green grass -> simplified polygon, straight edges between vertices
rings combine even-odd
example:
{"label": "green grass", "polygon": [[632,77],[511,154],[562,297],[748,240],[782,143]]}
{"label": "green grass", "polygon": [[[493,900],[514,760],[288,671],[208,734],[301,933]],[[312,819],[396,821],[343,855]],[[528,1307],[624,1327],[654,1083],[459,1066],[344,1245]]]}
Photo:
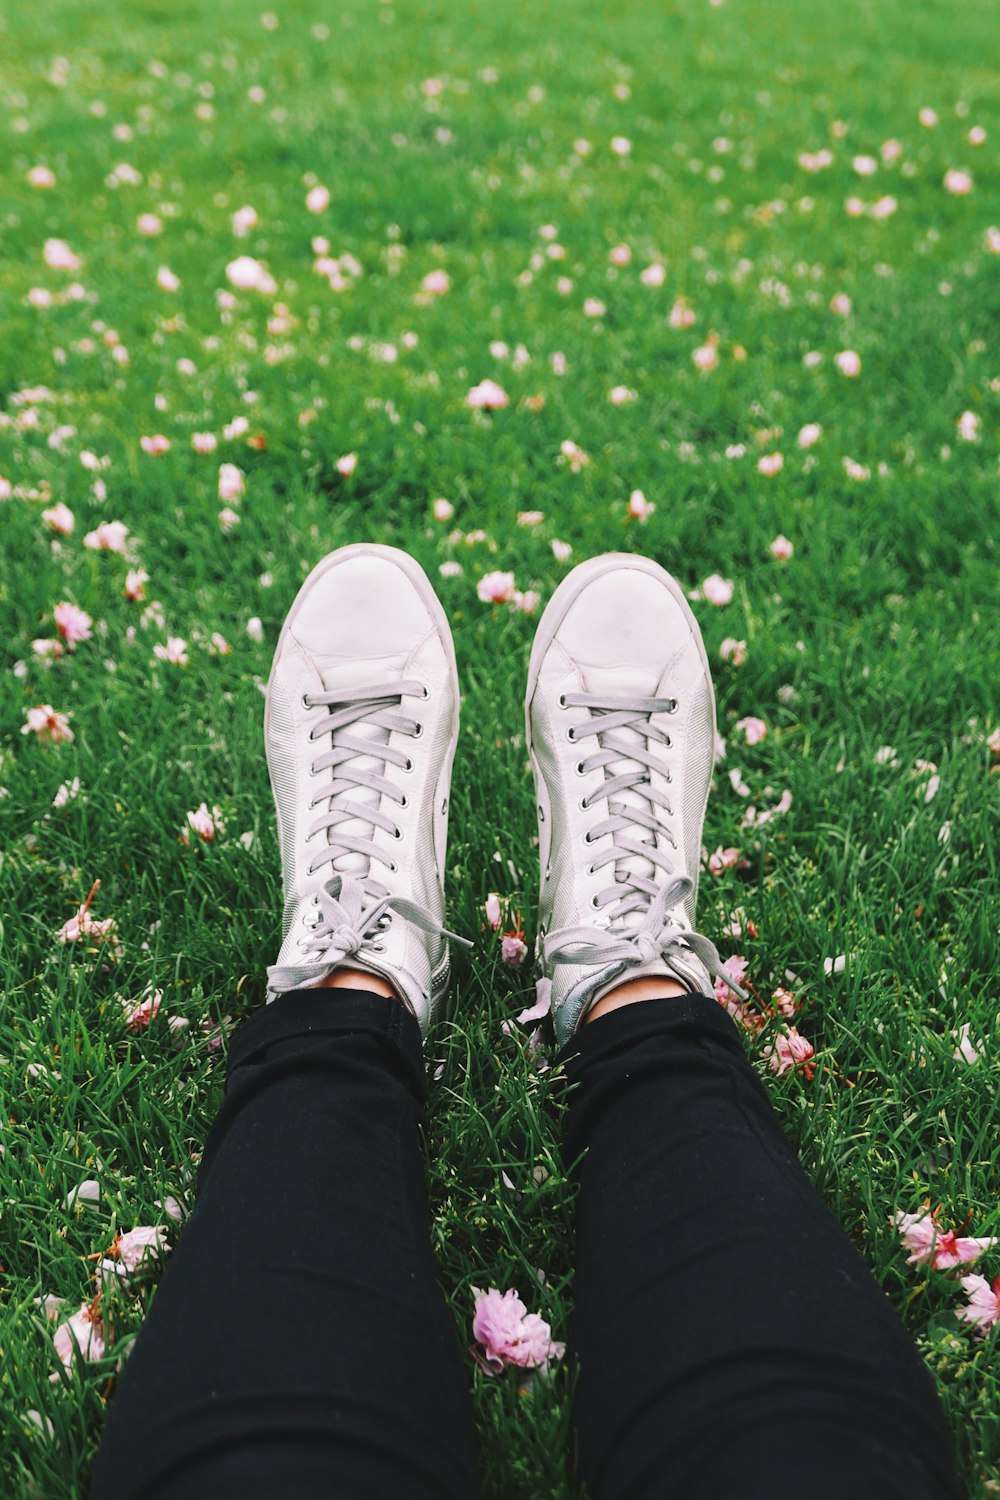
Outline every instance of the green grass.
{"label": "green grass", "polygon": [[[335,545],[372,538],[406,547],[436,579],[445,560],[464,570],[439,580],[465,689],[449,858],[450,921],[475,936],[491,888],[509,897],[532,934],[537,860],[520,709],[533,620],[477,601],[475,582],[496,567],[546,598],[571,562],[611,548],[648,551],[693,589],[715,571],[736,583],[729,606],[696,605],[714,670],[728,757],[719,767],[704,843],[740,847],[747,867],[702,880],[701,927],[743,954],[762,994],[792,971],[818,1073],[769,1080],[775,1104],[808,1169],[920,1343],[947,1405],[971,1496],[1000,1484],[997,1337],[977,1343],[950,1312],[963,1301],[953,1278],[908,1267],[888,1215],[931,1198],[947,1223],[997,1234],[996,789],[986,737],[996,725],[996,472],[998,264],[986,231],[1000,222],[996,144],[1000,137],[993,6],[874,0],[639,4],[392,4],[294,5],[273,31],[232,0],[93,7],[53,0],[0,17],[3,171],[0,177],[0,474],[14,489],[1,505],[0,892],[0,1260],[0,1487],[12,1498],[81,1496],[113,1382],[115,1354],[52,1385],[51,1334],[33,1300],[51,1292],[77,1306],[116,1228],[160,1221],[163,1194],[186,1197],[222,1085],[222,1060],[201,1029],[259,1006],[277,938],[280,869],[260,734],[262,684],[283,615],[306,569]],[[516,1286],[565,1335],[572,1303],[571,1202],[538,1069],[502,1024],[527,1002],[530,974],[506,971],[488,935],[456,963],[452,1018],[434,1033],[430,1173],[441,1276],[467,1344],[472,1285]],[[570,1496],[566,1376],[522,1396],[471,1366],[489,1497]],[[103,518],[124,520],[149,579],[146,605],[124,599],[125,559],[84,549],[81,538]],[[54,941],[97,877],[96,916],[117,918],[119,961]],[[32,654],[62,599],[90,612],[95,636],[53,664]],[[20,732],[27,709],[44,702],[72,715],[75,742],[47,748]],[[216,299],[236,254],[265,261],[278,291]],[[125,1033],[116,994],[136,998],[149,983],[164,990],[161,1016],[139,1037]],[[194,850],[178,842],[186,813],[203,800],[221,806],[226,834]],[[216,481],[222,460],[246,471],[239,527],[222,535]],[[755,832],[726,774],[736,766],[760,806],[791,790],[792,810]],[[364,269],[339,293],[311,268],[316,234]],[[510,407],[484,418],[465,407],[466,389],[489,375],[510,392]],[[58,499],[75,511],[76,532],[56,547],[40,512]],[[850,164],[894,137],[904,153],[865,179]],[[82,260],[75,275],[44,265],[45,240],[64,238]],[[973,1068],[953,1060],[954,1030],[968,1020],[983,1056]],[[883,221],[844,212],[850,195],[898,200]],[[101,1204],[66,1211],[65,1195],[85,1177],[101,1180]],[[755,939],[723,937],[723,918],[741,906],[758,927]],[[768,722],[768,738],[748,749],[732,725],[750,713]],[[423,276],[440,267],[452,278],[448,295],[415,302]],[[186,668],[153,661],[168,633],[188,641]],[[117,1314],[123,1338],[139,1329],[148,1288]],[[645,526],[625,519],[633,488],[657,505]],[[927,804],[916,760],[938,765],[938,794]],[[249,203],[260,225],[240,241],[230,215]],[[832,358],[846,348],[861,354],[859,378],[840,375]],[[716,336],[717,368],[697,371],[691,352]],[[944,191],[948,168],[973,172],[970,195]],[[50,806],[58,786],[77,775],[81,793],[61,811]],[[579,474],[559,458],[566,438],[591,455]],[[747,641],[745,665],[720,660],[723,637]],[[833,165],[807,174],[796,157],[826,147]],[[679,295],[698,315],[687,330],[667,321]],[[303,202],[314,181],[333,193],[319,216]],[[957,437],[963,411],[982,419],[979,443]],[[139,436],[167,434],[172,451],[151,458]],[[784,565],[767,548],[779,531],[796,544]],[[664,286],[643,286],[639,271],[663,259]],[[192,451],[194,431],[219,435],[216,454]],[[455,504],[451,525],[431,519],[436,496]],[[38,164],[56,173],[50,190],[25,180]],[[634,256],[616,275],[607,257],[623,242]],[[156,288],[161,264],[182,280],[174,294]],[[812,421],[824,432],[807,452],[795,435]],[[222,427],[242,413],[249,433],[226,441]],[[755,466],[770,451],[785,457],[773,478]],[[163,220],[156,238],[135,230],[148,211]],[[232,643],[228,657],[207,650],[214,630]],[[569,564],[553,560],[552,538],[573,546]],[[638,393],[622,407],[607,400],[616,384]],[[120,162],[142,181],[107,185]],[[566,254],[549,260],[545,224]]]}

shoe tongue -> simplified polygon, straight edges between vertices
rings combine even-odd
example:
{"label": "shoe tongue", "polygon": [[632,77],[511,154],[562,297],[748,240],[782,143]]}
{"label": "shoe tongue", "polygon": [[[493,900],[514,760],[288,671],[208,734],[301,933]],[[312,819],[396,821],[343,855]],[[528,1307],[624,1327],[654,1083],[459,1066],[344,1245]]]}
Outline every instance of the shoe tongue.
{"label": "shoe tongue", "polygon": [[[383,657],[375,661],[329,655],[314,657],[314,663],[322,679],[324,691],[351,697],[360,689],[388,687],[401,676],[407,657],[406,651]],[[371,872],[372,862],[365,854],[349,851],[337,856],[325,870],[364,879]],[[352,785],[324,804],[317,804],[316,811],[332,809],[343,798],[356,807],[378,807],[381,796],[372,788]],[[341,821],[328,831],[328,841],[335,843],[344,835],[372,840],[376,826],[358,816]],[[371,742],[374,751],[388,743],[389,732],[361,718],[342,732],[357,741]],[[376,753],[353,756],[345,765],[379,775],[385,774],[386,762]],[[328,737],[317,742],[325,750],[330,748],[331,741]],[[339,766],[323,774],[329,776],[340,770]],[[383,868],[376,864],[376,880]]]}
{"label": "shoe tongue", "polygon": [[[662,669],[662,646],[657,642],[657,661],[647,663],[633,659],[618,665],[589,666],[579,663],[584,691],[599,697],[604,696],[616,701],[622,698],[649,698],[656,695]],[[613,868],[619,881],[636,875],[655,880],[663,874],[653,862],[635,853],[617,859]],[[639,910],[612,917],[613,930],[629,933],[639,929],[644,918],[644,911]],[[615,794],[614,803],[648,812],[651,805],[635,789]],[[622,757],[605,768],[606,778],[646,769],[640,762]],[[646,747],[645,737],[636,729],[619,729],[611,732],[620,744],[633,744],[642,750]],[[626,833],[631,842],[653,843],[653,836],[649,830],[637,824]]]}

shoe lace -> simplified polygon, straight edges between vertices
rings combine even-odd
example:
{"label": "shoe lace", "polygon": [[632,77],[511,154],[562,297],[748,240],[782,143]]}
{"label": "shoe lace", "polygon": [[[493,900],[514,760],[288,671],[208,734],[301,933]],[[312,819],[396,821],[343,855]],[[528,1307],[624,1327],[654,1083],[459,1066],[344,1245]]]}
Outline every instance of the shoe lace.
{"label": "shoe lace", "polygon": [[417,739],[424,731],[421,722],[400,710],[404,698],[426,699],[427,689],[417,681],[404,680],[387,687],[378,684],[357,687],[349,694],[341,690],[306,694],[304,707],[327,712],[310,725],[309,740],[315,743],[329,736],[331,745],[312,762],[311,775],[328,777],[310,801],[310,808],[324,807],[306,832],[307,843],[320,836],[325,840],[306,868],[310,876],[330,864],[330,876],[312,893],[312,911],[306,920],[308,932],[299,945],[312,958],[304,963],[271,966],[267,972],[270,986],[282,991],[317,980],[376,940],[395,914],[424,931],[470,947],[469,941],[443,927],[432,913],[417,902],[392,892],[371,875],[376,862],[394,874],[398,866],[387,849],[374,841],[376,827],[398,840],[403,834],[383,801],[406,807],[408,798],[388,773],[390,765],[405,773],[413,769],[412,758],[391,740],[393,733]]}
{"label": "shoe lace", "polygon": [[598,802],[606,803],[607,816],[589,828],[584,839],[590,845],[607,838],[607,846],[594,855],[590,873],[613,865],[614,881],[592,898],[596,909],[610,909],[606,926],[572,926],[554,929],[543,937],[543,956],[546,962],[606,966],[619,963],[632,967],[667,958],[671,950],[690,950],[708,971],[745,1000],[748,995],[726,974],[714,943],[691,927],[682,906],[695,887],[692,878],[677,871],[672,856],[679,848],[669,826],[674,812],[668,795],[657,782],[669,785],[673,778],[661,752],[671,747],[670,735],[653,717],[675,713],[677,700],[629,694],[565,693],[560,700],[563,708],[587,710],[586,717],[568,726],[567,735],[574,742],[594,738],[596,745],[577,765],[582,776],[602,768],[605,780],[580,803],[585,812]]}

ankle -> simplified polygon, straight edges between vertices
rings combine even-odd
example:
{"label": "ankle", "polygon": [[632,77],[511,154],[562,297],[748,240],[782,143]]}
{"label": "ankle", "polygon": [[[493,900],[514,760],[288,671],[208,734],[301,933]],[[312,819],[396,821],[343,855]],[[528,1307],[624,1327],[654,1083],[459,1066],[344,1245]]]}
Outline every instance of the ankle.
{"label": "ankle", "polygon": [[671,977],[642,977],[626,980],[607,991],[585,1015],[583,1025],[603,1015],[627,1005],[683,995],[689,992],[686,986]]}
{"label": "ankle", "polygon": [[342,966],[337,968],[314,986],[316,988],[346,989],[366,991],[383,997],[396,999],[403,1003],[402,998],[390,982],[381,977],[362,970]]}

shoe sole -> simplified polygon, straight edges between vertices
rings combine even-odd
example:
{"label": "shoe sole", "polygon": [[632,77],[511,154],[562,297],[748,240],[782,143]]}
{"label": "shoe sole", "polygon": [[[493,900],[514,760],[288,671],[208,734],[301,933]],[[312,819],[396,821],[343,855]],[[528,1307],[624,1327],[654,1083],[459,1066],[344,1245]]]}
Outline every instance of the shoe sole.
{"label": "shoe sole", "polygon": [[[270,714],[271,687],[276,667],[287,635],[304,599],[316,582],[335,566],[352,558],[364,556],[378,557],[397,565],[412,582],[432,619],[445,650],[454,689],[456,712],[435,795],[440,797],[442,784],[449,786],[449,803],[451,773],[458,740],[460,692],[453,638],[450,625],[436,593],[425,571],[417,561],[404,551],[384,544],[356,543],[339,548],[328,554],[315,565],[300,586],[286,617],[275,648],[265,693],[265,742]],[[449,958],[446,946],[444,963],[431,975],[431,1020],[436,1018],[447,986],[449,971]],[[441,879],[443,888],[445,872],[442,868]]]}

